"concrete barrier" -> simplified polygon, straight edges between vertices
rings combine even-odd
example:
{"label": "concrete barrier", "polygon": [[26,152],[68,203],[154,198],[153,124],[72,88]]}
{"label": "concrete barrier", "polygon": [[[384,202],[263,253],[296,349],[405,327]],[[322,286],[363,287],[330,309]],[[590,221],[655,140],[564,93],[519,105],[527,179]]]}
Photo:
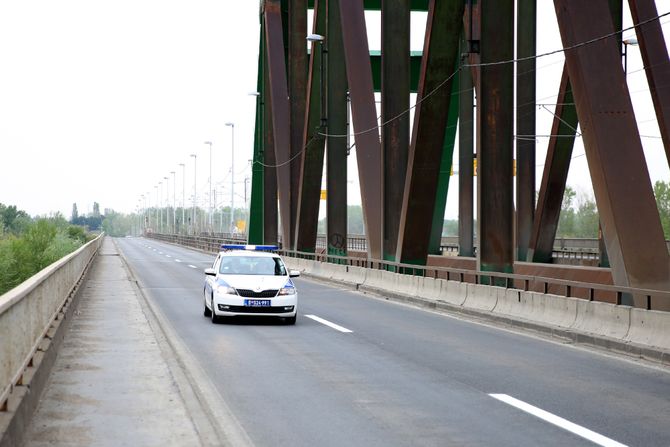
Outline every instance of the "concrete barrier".
{"label": "concrete barrier", "polygon": [[433,300],[438,300],[440,296],[442,290],[442,286],[443,280],[429,277],[425,277],[421,279],[417,293],[417,294],[428,299]]}
{"label": "concrete barrier", "polygon": [[362,267],[350,266],[349,269],[350,280],[352,284],[359,286],[364,283],[366,279],[367,273],[370,270]]}
{"label": "concrete barrier", "polygon": [[104,236],[102,235],[39,272],[15,288],[0,296],[0,358],[0,409],[6,404],[15,386],[20,380],[45,337],[54,324],[75,287],[81,279],[85,270],[97,252]]}
{"label": "concrete barrier", "polygon": [[441,293],[438,299],[453,305],[463,306],[467,298],[468,290],[468,283],[464,283],[452,280],[439,280],[442,281]]}
{"label": "concrete barrier", "polygon": [[626,336],[626,340],[631,342],[649,346],[654,346],[670,352],[670,313],[666,312],[641,309],[631,309],[630,318],[630,328]]}
{"label": "concrete barrier", "polygon": [[[509,318],[510,323],[527,327],[529,322],[539,327],[563,329],[560,336],[570,338],[577,342],[583,342],[630,352],[656,359],[670,358],[670,313],[646,310],[568,297],[447,280],[399,274],[384,270],[351,267],[310,261],[303,261],[309,264],[304,267],[306,272],[317,277],[357,286],[361,290],[388,294],[419,305],[449,310],[451,306],[459,306],[485,315],[489,313]],[[655,347],[660,354],[639,350],[645,347]]]}
{"label": "concrete barrier", "polygon": [[477,284],[467,284],[467,294],[465,302],[463,303],[463,307],[474,309],[483,310],[490,312],[496,307],[498,294],[500,289],[505,290],[503,288],[492,286],[488,286]]}
{"label": "concrete barrier", "polygon": [[607,303],[578,300],[575,323],[573,324],[572,329],[622,340],[627,336],[629,330],[631,319],[631,308],[627,306],[620,306]]}

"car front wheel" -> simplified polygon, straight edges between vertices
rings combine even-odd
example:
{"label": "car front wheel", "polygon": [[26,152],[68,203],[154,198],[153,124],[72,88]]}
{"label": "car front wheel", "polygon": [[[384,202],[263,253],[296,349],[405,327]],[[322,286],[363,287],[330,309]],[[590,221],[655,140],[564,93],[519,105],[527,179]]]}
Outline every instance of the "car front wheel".
{"label": "car front wheel", "polygon": [[211,320],[213,324],[217,324],[219,322],[219,318],[216,314],[214,305],[213,296],[211,298],[210,304],[211,302]]}

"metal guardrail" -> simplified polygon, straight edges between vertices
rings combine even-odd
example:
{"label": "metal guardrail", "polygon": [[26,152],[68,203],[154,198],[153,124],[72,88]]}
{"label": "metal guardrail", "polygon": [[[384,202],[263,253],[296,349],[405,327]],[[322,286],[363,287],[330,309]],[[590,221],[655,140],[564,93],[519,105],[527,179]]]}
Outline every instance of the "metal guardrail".
{"label": "metal guardrail", "polygon": [[[670,303],[670,292],[650,289],[643,289],[558,279],[545,277],[510,273],[483,271],[434,266],[422,266],[372,259],[284,250],[280,250],[281,254],[285,256],[352,266],[391,271],[397,273],[418,276],[429,276],[437,279],[441,273],[449,280],[457,280],[461,282],[471,282],[466,279],[471,279],[474,284],[498,286],[526,291],[531,291],[531,285],[536,285],[542,287],[542,293],[546,294],[551,286],[561,287],[564,292],[561,296],[570,297],[575,289],[582,289],[587,291],[589,301],[596,301],[596,291],[613,293],[616,297],[616,304],[621,306],[624,295],[644,297],[646,310],[651,310],[658,306],[653,305],[658,299],[665,303]],[[516,287],[520,283],[522,287]]]}
{"label": "metal guardrail", "polygon": [[40,344],[53,324],[59,317],[61,310],[74,291],[84,272],[100,247],[104,233],[77,250],[42,270],[15,288],[0,296],[0,339],[2,343],[0,350],[0,411],[6,411],[8,398],[14,387],[21,384],[26,368],[30,366]]}
{"label": "metal guardrail", "polygon": [[[576,281],[537,276],[463,269],[434,266],[422,266],[360,257],[342,256],[320,253],[315,253],[286,250],[278,250],[282,255],[286,256],[345,265],[376,269],[383,269],[399,273],[420,276],[444,277],[449,280],[456,280],[460,282],[471,282],[478,284],[499,286],[527,291],[531,291],[531,286],[539,287],[546,294],[551,287],[559,287],[563,292],[562,296],[573,296],[572,292],[576,289],[587,290],[588,301],[596,301],[596,292],[608,292],[616,295],[616,304],[621,305],[624,295],[644,297],[646,309],[652,310],[657,299],[670,304],[670,292],[650,289],[642,289]],[[224,241],[212,237],[167,235],[152,234],[150,237],[160,240],[212,252],[218,252],[220,244]],[[230,239],[231,242],[239,243],[240,239]],[[594,255],[587,252],[580,252],[586,255]]]}

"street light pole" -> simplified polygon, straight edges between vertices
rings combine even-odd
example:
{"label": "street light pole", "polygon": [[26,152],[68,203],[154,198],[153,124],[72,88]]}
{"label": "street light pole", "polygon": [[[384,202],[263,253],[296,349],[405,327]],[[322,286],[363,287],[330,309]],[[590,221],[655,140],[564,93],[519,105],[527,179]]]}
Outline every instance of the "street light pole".
{"label": "street light pole", "polygon": [[229,230],[232,234],[234,225],[234,152],[235,154],[234,145],[234,132],[235,124],[232,122],[226,122],[225,126],[231,127],[232,133],[231,132],[232,137],[231,142],[231,209],[230,226]]}
{"label": "street light pole", "polygon": [[208,192],[209,200],[209,232],[212,233],[212,141],[207,141],[203,143],[209,145],[209,194]]}
{"label": "street light pole", "polygon": [[197,185],[197,156],[198,155],[194,154],[189,155],[194,158],[194,188],[193,203],[192,226],[195,235],[196,217],[196,207]]}
{"label": "street light pole", "polygon": [[626,78],[627,76],[627,49],[629,45],[637,46],[639,41],[635,38],[628,38],[630,39],[626,39],[622,40],[622,44],[624,45],[624,54],[623,52],[624,60],[624,72]]}
{"label": "street light pole", "polygon": [[176,172],[174,171],[169,172],[172,174],[173,178],[173,233],[175,234],[177,233],[176,226]]}
{"label": "street light pole", "polygon": [[159,187],[160,183],[157,185],[153,187],[156,188],[156,214],[155,212],[156,217],[155,221],[156,225],[156,231],[159,231],[159,221],[160,223],[159,216]]}
{"label": "street light pole", "polygon": [[181,228],[186,228],[185,223],[185,179],[186,181],[185,174],[185,163],[181,163],[179,164],[182,168],[182,183],[183,187],[182,206],[182,219]]}
{"label": "street light pole", "polygon": [[169,183],[169,179],[167,176],[163,178],[166,182],[166,192],[165,197],[166,203],[165,201],[166,207],[166,231],[170,232],[169,231]]}

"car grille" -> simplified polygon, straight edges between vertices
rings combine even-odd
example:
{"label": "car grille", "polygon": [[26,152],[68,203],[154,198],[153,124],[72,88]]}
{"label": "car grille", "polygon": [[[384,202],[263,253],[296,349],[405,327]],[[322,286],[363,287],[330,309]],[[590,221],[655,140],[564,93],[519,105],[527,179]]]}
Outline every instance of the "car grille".
{"label": "car grille", "polygon": [[266,307],[244,306],[228,306],[229,308],[224,310],[227,312],[244,313],[285,313],[293,311],[293,306],[289,306],[292,308],[286,311],[285,306],[273,307]]}
{"label": "car grille", "polygon": [[276,296],[278,292],[278,289],[270,290],[266,290],[258,292],[248,289],[237,289],[238,294],[243,297],[250,298],[272,298]]}

